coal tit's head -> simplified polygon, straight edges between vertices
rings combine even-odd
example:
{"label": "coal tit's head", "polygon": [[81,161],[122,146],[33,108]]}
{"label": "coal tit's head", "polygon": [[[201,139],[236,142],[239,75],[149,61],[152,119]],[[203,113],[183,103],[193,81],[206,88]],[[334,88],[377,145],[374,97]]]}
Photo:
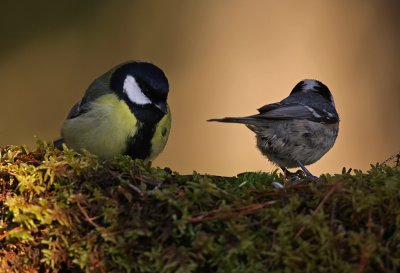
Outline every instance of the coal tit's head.
{"label": "coal tit's head", "polygon": [[290,94],[291,95],[301,93],[309,93],[311,92],[317,94],[321,96],[329,102],[334,107],[336,106],[335,105],[333,97],[330,91],[326,85],[321,82],[317,80],[310,79],[307,79],[300,81],[293,89]]}

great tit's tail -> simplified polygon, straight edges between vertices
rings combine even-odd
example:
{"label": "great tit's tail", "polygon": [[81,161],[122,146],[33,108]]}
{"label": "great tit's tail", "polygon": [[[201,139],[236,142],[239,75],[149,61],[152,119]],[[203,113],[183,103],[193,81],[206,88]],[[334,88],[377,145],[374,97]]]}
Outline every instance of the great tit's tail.
{"label": "great tit's tail", "polygon": [[260,126],[263,121],[259,119],[257,119],[253,117],[224,117],[226,118],[216,119],[210,119],[207,121],[213,121],[229,123],[239,123],[249,125],[256,125]]}
{"label": "great tit's tail", "polygon": [[53,141],[54,147],[58,148],[59,149],[63,148],[62,147],[63,142],[64,144],[64,140],[63,138],[59,138]]}

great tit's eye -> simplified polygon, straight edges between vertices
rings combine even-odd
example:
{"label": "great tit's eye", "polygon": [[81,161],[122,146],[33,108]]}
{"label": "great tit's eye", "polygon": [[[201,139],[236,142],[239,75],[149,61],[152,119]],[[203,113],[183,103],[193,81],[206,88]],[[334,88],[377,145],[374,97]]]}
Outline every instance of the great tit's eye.
{"label": "great tit's eye", "polygon": [[128,97],[130,101],[136,104],[141,105],[150,104],[151,102],[149,98],[143,93],[135,78],[130,75],[127,75],[124,81],[123,87],[123,91]]}

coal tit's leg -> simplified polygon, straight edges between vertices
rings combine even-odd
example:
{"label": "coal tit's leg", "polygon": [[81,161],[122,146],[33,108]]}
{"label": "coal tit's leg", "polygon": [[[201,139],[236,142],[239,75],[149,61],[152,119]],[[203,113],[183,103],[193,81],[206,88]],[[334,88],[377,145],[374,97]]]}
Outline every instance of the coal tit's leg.
{"label": "coal tit's leg", "polygon": [[[273,181],[271,185],[276,189],[283,189],[284,187],[285,186],[281,183],[276,181]],[[287,174],[288,170],[284,167],[280,166],[280,167],[282,170],[284,174],[284,177],[287,178]]]}
{"label": "coal tit's leg", "polygon": [[[290,182],[294,184],[296,184],[301,181],[300,177],[296,174],[298,173],[293,173],[289,171],[284,167],[280,166],[284,174],[284,177]],[[284,187],[280,182],[274,181],[273,183],[272,181],[272,186],[277,189],[283,189]]]}
{"label": "coal tit's leg", "polygon": [[297,173],[295,173],[288,171],[285,167],[281,167],[282,170],[286,179],[290,182],[292,183],[296,183],[299,182],[300,178]]}
{"label": "coal tit's leg", "polygon": [[305,166],[299,161],[297,161],[297,162],[304,173],[306,174],[307,178],[308,178],[314,181],[318,181],[319,179],[319,178],[311,174]]}

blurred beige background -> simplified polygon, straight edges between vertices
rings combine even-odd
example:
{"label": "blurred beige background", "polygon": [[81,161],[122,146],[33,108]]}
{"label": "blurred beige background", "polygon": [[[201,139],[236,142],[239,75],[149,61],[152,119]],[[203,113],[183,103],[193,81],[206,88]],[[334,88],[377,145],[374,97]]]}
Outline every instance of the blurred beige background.
{"label": "blurred beige background", "polygon": [[154,164],[161,167],[168,166],[181,173],[198,172],[225,175],[232,175],[246,171],[270,171],[276,169],[255,149],[255,139],[251,131],[241,125],[206,123],[207,119],[216,117],[250,115],[256,113],[256,109],[265,104],[278,101],[286,97],[297,82],[305,78],[316,78],[325,83],[333,93],[341,119],[339,136],[333,149],[309,169],[317,174],[325,172],[338,173],[344,166],[366,170],[369,165],[383,160],[400,149],[400,9],[396,1],[259,1],[253,0],[243,1],[183,1],[49,1],[3,2],[0,14],[0,98],[0,144],[25,144],[35,147],[34,134],[42,139],[52,139],[58,136],[61,124],[69,109],[80,98],[87,87],[96,77],[118,63],[133,59],[147,60],[156,64],[164,70],[170,82],[169,102],[173,112],[173,128],[166,149]]}

